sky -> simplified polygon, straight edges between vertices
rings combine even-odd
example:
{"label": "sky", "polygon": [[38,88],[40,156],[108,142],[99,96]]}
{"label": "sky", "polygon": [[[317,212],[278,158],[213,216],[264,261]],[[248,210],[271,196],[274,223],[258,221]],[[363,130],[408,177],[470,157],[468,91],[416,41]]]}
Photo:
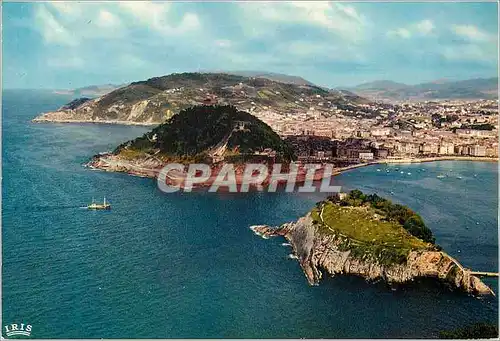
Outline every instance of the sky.
{"label": "sky", "polygon": [[498,10],[496,2],[484,3],[437,2],[433,3],[295,2],[131,2],[4,2],[2,10],[3,49],[2,54],[3,88],[65,89],[104,84],[121,84],[179,72],[214,71],[267,71],[299,76],[319,85],[330,87],[346,87],[376,80],[389,80],[411,84],[443,79],[454,80],[498,76]]}

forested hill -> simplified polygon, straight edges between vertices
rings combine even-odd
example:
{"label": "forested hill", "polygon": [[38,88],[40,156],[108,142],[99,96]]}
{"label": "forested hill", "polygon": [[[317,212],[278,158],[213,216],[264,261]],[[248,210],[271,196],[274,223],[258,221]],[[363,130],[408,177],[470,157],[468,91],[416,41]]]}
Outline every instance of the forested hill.
{"label": "forested hill", "polygon": [[232,106],[210,106],[202,105],[185,109],[141,137],[123,144],[116,149],[114,153],[119,153],[125,150],[150,153],[158,153],[162,155],[182,157],[198,157],[202,159],[217,149],[220,154],[250,154],[270,149],[276,151],[278,157],[289,160],[294,158],[292,149],[266,124],[247,112],[241,111]]}

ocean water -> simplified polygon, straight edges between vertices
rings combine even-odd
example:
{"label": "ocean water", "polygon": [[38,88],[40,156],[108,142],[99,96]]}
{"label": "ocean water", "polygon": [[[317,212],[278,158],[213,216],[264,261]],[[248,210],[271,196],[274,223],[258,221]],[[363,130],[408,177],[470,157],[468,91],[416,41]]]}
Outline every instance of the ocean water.
{"label": "ocean water", "polygon": [[[255,235],[248,227],[255,224],[279,224],[294,220],[306,213],[324,194],[250,193],[244,194],[186,193],[165,194],[158,189],[154,180],[86,169],[81,165],[93,154],[111,149],[121,142],[142,134],[147,128],[83,124],[34,124],[29,121],[40,112],[56,108],[70,98],[43,93],[6,91],[3,95],[2,130],[2,324],[23,322],[33,325],[32,336],[38,338],[373,338],[437,337],[439,331],[479,321],[494,322],[498,321],[498,304],[495,298],[477,298],[448,290],[430,280],[393,290],[382,283],[370,284],[356,277],[327,278],[317,286],[309,286],[296,260],[288,258],[292,249],[279,238],[265,240]],[[411,207],[420,213],[444,249],[468,267],[488,271],[498,271],[497,225],[498,193],[497,165],[493,163],[437,162],[422,164],[366,167],[345,173],[334,180],[345,189],[359,188],[367,192],[374,192]],[[105,196],[113,205],[110,212],[91,212],[81,208],[91,200]],[[487,279],[497,292],[497,279]],[[441,172],[450,175],[442,180],[435,177]]]}

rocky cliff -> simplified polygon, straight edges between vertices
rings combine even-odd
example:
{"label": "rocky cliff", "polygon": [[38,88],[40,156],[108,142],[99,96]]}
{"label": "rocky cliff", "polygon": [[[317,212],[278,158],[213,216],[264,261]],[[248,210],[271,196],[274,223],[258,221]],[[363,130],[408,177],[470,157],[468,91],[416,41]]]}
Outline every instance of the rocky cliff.
{"label": "rocky cliff", "polygon": [[334,233],[326,233],[318,227],[311,215],[308,214],[295,222],[288,223],[276,228],[265,225],[257,225],[251,227],[254,232],[266,238],[273,236],[282,236],[289,241],[308,280],[311,285],[317,284],[322,277],[322,270],[332,276],[340,274],[350,274],[359,276],[369,280],[382,279],[389,283],[406,283],[420,277],[434,278],[447,283],[453,287],[472,294],[494,294],[490,288],[444,252],[421,250],[410,251],[405,262],[398,264],[382,264],[373,259],[364,259],[341,247],[344,241],[343,237]]}

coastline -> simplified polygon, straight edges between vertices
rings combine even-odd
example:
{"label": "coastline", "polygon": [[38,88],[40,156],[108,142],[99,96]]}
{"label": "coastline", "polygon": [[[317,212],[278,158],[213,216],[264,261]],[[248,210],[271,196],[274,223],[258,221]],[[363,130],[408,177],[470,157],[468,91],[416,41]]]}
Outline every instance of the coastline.
{"label": "coastline", "polygon": [[[120,172],[135,176],[152,178],[156,178],[163,166],[160,162],[149,160],[136,160],[135,162],[131,160],[125,160],[118,158],[114,155],[110,154],[99,154],[94,156],[91,160],[84,164],[84,166],[94,169],[112,172]],[[331,176],[336,176],[348,171],[359,168],[381,164],[405,164],[431,162],[448,161],[463,161],[486,162],[498,162],[498,158],[485,157],[453,156],[447,156],[443,157],[422,158],[406,159],[386,159],[352,165],[333,169]],[[171,180],[178,181],[179,177],[172,177]],[[319,180],[328,175],[323,175]]]}
{"label": "coastline", "polygon": [[411,250],[402,264],[383,264],[373,259],[366,259],[355,255],[350,249],[346,250],[340,246],[342,242],[342,237],[339,233],[327,234],[320,232],[310,212],[296,221],[273,227],[266,225],[254,225],[249,228],[257,235],[265,239],[276,236],[284,238],[292,247],[293,253],[293,259],[297,259],[307,280],[310,285],[318,285],[321,279],[326,276],[354,275],[369,281],[384,280],[389,286],[411,282],[416,279],[425,277],[449,284],[451,288],[455,288],[474,295],[489,295],[496,296],[494,291],[477,277],[475,272],[466,268],[454,258],[443,251],[429,250]]}
{"label": "coastline", "polygon": [[49,119],[41,117],[37,117],[31,120],[32,123],[61,123],[92,124],[111,124],[115,125],[136,126],[156,126],[161,124],[164,122],[139,122],[129,121],[107,120],[88,120],[80,119],[82,120],[64,119]]}
{"label": "coastline", "polygon": [[441,157],[420,158],[402,159],[386,159],[352,165],[336,169],[332,175],[339,175],[347,171],[354,169],[380,164],[401,164],[424,163],[428,162],[451,161],[464,161],[487,162],[499,162],[499,158],[489,157],[482,157],[460,156],[445,156]]}

